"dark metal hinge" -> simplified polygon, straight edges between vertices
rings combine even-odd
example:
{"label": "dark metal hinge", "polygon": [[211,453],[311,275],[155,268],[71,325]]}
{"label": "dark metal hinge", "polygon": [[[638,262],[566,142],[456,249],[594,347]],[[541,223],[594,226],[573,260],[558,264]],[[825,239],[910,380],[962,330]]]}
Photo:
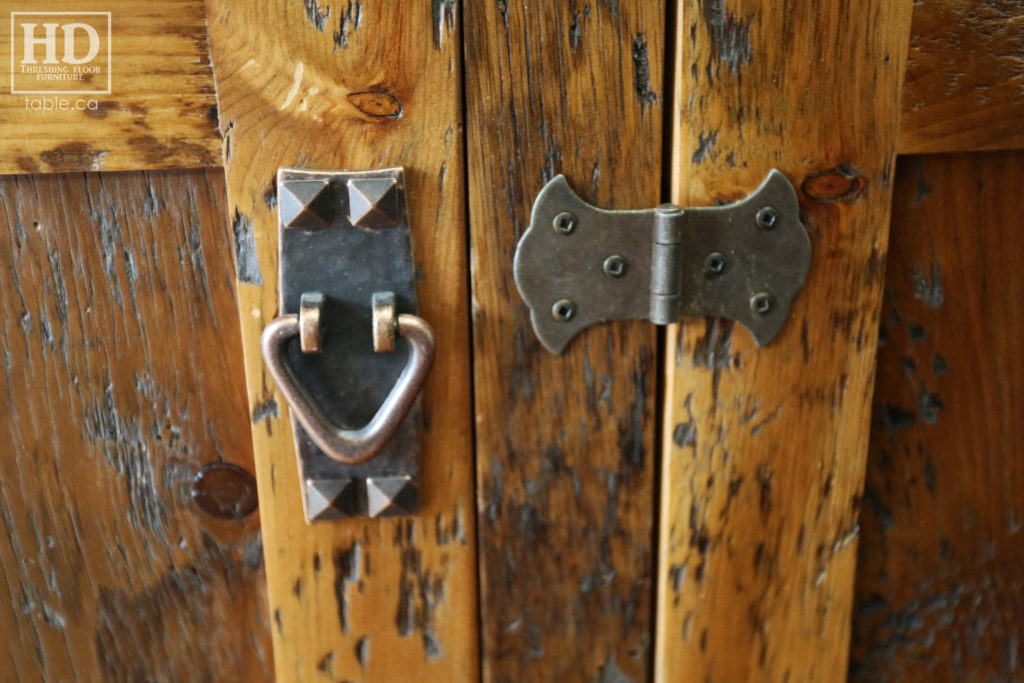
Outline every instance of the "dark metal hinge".
{"label": "dark metal hinge", "polygon": [[520,293],[530,309],[533,326],[542,344],[553,353],[561,353],[577,332],[594,323],[625,319],[648,319],[657,324],[670,324],[685,316],[716,316],[734,319],[749,328],[759,346],[769,343],[784,326],[792,300],[803,285],[810,266],[811,247],[807,232],[799,219],[799,205],[794,187],[780,171],[772,170],[757,190],[740,201],[723,206],[683,208],[666,204],[651,210],[605,211],[578,198],[561,174],[550,181],[536,197],[529,228],[520,240],[515,257],[515,278]]}

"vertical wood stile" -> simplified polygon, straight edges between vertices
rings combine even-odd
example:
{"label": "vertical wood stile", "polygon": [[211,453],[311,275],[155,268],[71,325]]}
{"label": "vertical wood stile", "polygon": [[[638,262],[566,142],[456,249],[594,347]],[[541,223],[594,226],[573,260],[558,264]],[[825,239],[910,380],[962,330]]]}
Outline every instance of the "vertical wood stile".
{"label": "vertical wood stile", "polygon": [[[235,236],[238,295],[265,547],[276,669],[278,680],[473,680],[477,674],[477,612],[469,373],[465,209],[461,115],[461,42],[457,6],[447,2],[411,4],[360,0],[250,3],[210,0],[208,7],[211,44],[221,115],[230,216]],[[422,511],[409,519],[353,520],[305,525],[288,413],[261,361],[258,339],[263,326],[277,314],[277,244],[275,174],[279,166],[358,169],[404,165],[416,258],[423,276],[419,288],[421,314],[436,330],[438,355],[422,397],[426,428],[422,445]]]}
{"label": "vertical wood stile", "polygon": [[484,678],[491,681],[644,679],[650,674],[651,631],[656,332],[647,322],[597,325],[577,337],[562,356],[551,355],[539,345],[513,280],[513,251],[529,220],[532,201],[545,182],[561,172],[585,200],[606,208],[648,208],[658,204],[661,184],[662,72],[665,15],[661,0],[632,0],[610,3],[500,1],[466,3],[466,86],[467,146],[472,251],[473,329]]}
{"label": "vertical wood stile", "polygon": [[858,522],[867,445],[874,364],[887,241],[889,208],[911,8],[908,1],[873,0],[856,4],[751,0],[681,0],[676,35],[672,200],[686,206],[738,199],[754,189],[770,168],[780,168],[800,190],[801,212],[814,246],[811,271],[782,334],[766,348],[757,349],[748,331],[719,320],[691,321],[668,329],[659,555],[656,672],[657,680],[842,680],[846,671]]}

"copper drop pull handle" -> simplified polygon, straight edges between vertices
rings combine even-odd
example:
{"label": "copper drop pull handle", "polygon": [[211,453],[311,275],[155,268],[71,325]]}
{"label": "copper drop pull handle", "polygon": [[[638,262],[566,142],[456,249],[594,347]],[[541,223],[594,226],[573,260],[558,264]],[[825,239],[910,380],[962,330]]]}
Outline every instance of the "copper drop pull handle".
{"label": "copper drop pull handle", "polygon": [[325,298],[320,292],[306,292],[301,296],[300,313],[278,316],[266,326],[261,336],[261,350],[266,366],[290,408],[292,415],[303,427],[312,441],[331,459],[347,464],[365,463],[380,453],[398,429],[413,406],[422,388],[435,358],[435,338],[431,326],[419,316],[395,313],[395,296],[390,292],[375,292],[372,301],[372,329],[374,350],[379,353],[394,350],[395,333],[409,341],[409,357],[397,381],[372,419],[364,427],[353,429],[340,427],[332,422],[301,383],[288,363],[287,354],[289,343],[298,336],[302,353],[320,353],[322,347],[320,339]]}

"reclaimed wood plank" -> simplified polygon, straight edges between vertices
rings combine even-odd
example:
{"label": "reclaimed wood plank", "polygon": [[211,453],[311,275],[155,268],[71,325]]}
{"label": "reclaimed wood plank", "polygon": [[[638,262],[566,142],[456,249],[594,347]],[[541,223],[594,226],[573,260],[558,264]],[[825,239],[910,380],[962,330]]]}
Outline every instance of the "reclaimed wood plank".
{"label": "reclaimed wood plank", "polygon": [[[415,8],[388,2],[317,1],[244,4],[226,0],[208,1],[211,45],[225,142],[224,153],[230,215],[234,226],[239,305],[262,517],[277,678],[281,680],[474,680],[478,671],[476,574],[469,369],[465,210],[461,116],[461,43],[458,10],[452,3],[419,4]],[[421,315],[435,327],[438,354],[422,397],[426,423],[421,452],[422,510],[410,519],[350,520],[305,525],[288,411],[264,367],[259,348],[260,331],[277,313],[277,242],[275,175],[281,165],[318,169],[367,168],[404,165],[417,261],[422,275],[419,292]]]}
{"label": "reclaimed wood plank", "polygon": [[1024,147],[1024,2],[1020,0],[917,0],[914,7],[899,144],[901,154],[1006,149]]}
{"label": "reclaimed wood plank", "polygon": [[800,188],[801,212],[812,239],[813,259],[806,286],[794,302],[786,328],[768,347],[759,349],[746,331],[716,318],[671,326],[668,331],[658,572],[656,680],[841,680],[846,672],[860,498],[867,447],[872,382],[901,91],[912,3],[874,0],[856,5],[825,5],[809,0],[791,1],[680,2],[676,38],[671,197],[682,206],[737,200],[755,189],[770,168],[778,168]]}
{"label": "reclaimed wood plank", "polygon": [[[0,16],[13,21],[0,31],[0,54],[11,61],[0,70],[0,173],[37,173],[220,166],[221,162],[216,100],[208,44],[203,0],[172,0],[156,3],[145,0],[77,0],[71,5],[40,0],[5,0],[0,3]],[[101,71],[84,75],[86,81],[41,81],[37,75],[22,73],[24,23],[36,23],[34,36],[40,40],[46,35],[43,24],[78,22],[93,24],[100,42],[97,57],[82,65],[64,63],[64,33],[56,31],[55,65],[45,65],[46,47],[38,44],[34,49],[35,67],[70,69],[94,67]],[[79,43],[73,58],[83,59],[89,54],[84,30],[78,29]],[[110,31],[106,34],[106,16],[83,15],[84,11],[109,13]],[[104,91],[109,77],[109,93],[83,94],[82,90]],[[11,12],[44,13],[15,17]],[[24,94],[36,88],[53,92]],[[53,16],[54,11],[69,12]]]}
{"label": "reclaimed wood plank", "polygon": [[[191,171],[124,174],[67,174],[0,177],[0,232],[6,245],[0,252],[0,424],[5,446],[0,462],[0,630],[4,635],[0,677],[16,680],[269,680],[272,665],[255,488],[239,341],[221,171]],[[219,518],[198,510],[192,495],[194,479],[205,465],[224,475],[215,481],[204,475],[198,491],[220,501]]]}
{"label": "reclaimed wood plank", "polygon": [[898,164],[875,393],[873,426],[861,522],[851,664],[851,680],[1014,680],[1021,676],[1021,625],[1024,619],[1024,536],[1020,534],[1024,480],[1018,461],[1024,439],[1020,408],[1024,401],[1024,360],[1021,356],[1024,242],[1018,225],[1024,202],[1019,190],[1024,179],[1024,152],[902,157]]}
{"label": "reclaimed wood plank", "polygon": [[644,680],[650,671],[655,406],[657,339],[654,327],[641,321],[594,326],[575,339],[562,357],[551,355],[539,345],[513,281],[512,253],[529,220],[533,198],[547,180],[562,172],[586,201],[608,208],[649,208],[658,204],[661,186],[662,68],[664,57],[664,4],[658,0],[633,0],[613,3],[467,3],[466,8],[466,113],[471,241],[478,499],[484,678],[495,681],[552,680]]}

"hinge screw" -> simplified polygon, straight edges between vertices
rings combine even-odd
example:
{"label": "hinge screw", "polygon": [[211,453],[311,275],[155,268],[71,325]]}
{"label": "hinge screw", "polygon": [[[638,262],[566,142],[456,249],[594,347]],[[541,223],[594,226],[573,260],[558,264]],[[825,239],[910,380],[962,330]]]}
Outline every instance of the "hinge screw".
{"label": "hinge screw", "polygon": [[753,312],[760,315],[766,315],[773,309],[773,300],[770,294],[763,292],[754,295],[750,301],[750,305]]}
{"label": "hinge screw", "polygon": [[604,273],[608,276],[614,278],[620,278],[625,274],[627,265],[625,259],[618,255],[609,256],[604,262],[603,267]]}
{"label": "hinge screw", "polygon": [[576,218],[571,212],[561,212],[556,214],[553,220],[553,227],[559,233],[567,235],[573,232],[576,222]]}
{"label": "hinge screw", "polygon": [[704,264],[704,270],[706,275],[712,276],[721,274],[725,270],[726,261],[725,256],[719,252],[711,252],[706,258]]}
{"label": "hinge screw", "polygon": [[575,316],[576,310],[576,306],[574,302],[568,299],[562,299],[554,303],[552,310],[552,316],[557,320],[565,322],[565,321],[569,321]]}
{"label": "hinge screw", "polygon": [[777,211],[771,207],[764,207],[759,210],[756,215],[756,222],[760,228],[768,230],[774,228],[778,221],[779,216]]}

